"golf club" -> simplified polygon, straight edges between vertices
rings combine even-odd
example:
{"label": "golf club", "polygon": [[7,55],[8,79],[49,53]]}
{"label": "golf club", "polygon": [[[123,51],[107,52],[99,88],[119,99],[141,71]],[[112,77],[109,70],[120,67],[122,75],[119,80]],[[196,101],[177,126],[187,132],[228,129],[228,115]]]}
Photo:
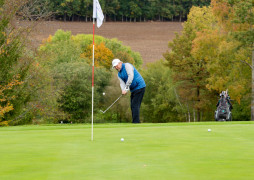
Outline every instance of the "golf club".
{"label": "golf club", "polygon": [[121,94],[108,108],[104,111],[100,110],[103,114],[115,104],[122,96]]}

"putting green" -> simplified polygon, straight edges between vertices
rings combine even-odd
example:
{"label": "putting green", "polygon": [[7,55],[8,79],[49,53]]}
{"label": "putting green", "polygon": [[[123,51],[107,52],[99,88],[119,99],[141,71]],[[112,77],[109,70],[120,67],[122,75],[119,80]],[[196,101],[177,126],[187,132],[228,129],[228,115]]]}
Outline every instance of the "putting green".
{"label": "putting green", "polygon": [[[0,128],[0,180],[10,180],[14,179],[21,180],[69,179],[74,180],[83,179],[148,179],[173,179],[216,180],[226,179],[230,180],[237,179],[254,179],[254,173],[253,169],[254,165],[254,122],[209,122],[205,123],[180,123],[158,124],[94,124],[94,141],[91,141],[91,126],[82,124],[60,125],[23,126],[13,127],[4,127]],[[124,137],[124,143],[120,140]],[[209,128],[212,132],[207,132]]]}

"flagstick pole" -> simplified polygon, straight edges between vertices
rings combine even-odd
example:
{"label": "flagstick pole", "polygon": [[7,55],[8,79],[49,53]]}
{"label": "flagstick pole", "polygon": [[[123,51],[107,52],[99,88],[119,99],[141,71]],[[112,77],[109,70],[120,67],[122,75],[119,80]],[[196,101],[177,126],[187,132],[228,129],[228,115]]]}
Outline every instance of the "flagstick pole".
{"label": "flagstick pole", "polygon": [[92,122],[91,127],[92,125],[91,130],[91,141],[93,141],[93,112],[94,104],[93,106],[94,98],[94,40],[95,26],[95,18],[93,18],[93,56],[92,71],[92,119],[91,124]]}

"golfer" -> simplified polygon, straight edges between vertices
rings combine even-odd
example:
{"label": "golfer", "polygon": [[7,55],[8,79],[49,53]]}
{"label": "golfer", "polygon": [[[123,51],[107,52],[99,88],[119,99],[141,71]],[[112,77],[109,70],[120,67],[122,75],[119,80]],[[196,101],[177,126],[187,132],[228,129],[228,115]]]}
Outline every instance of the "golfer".
{"label": "golfer", "polygon": [[129,90],[131,93],[131,103],[132,119],[132,123],[140,123],[140,117],[139,119],[140,113],[140,108],[141,104],[145,91],[146,84],[143,78],[133,65],[129,63],[124,63],[118,59],[114,59],[112,62],[112,68],[115,68],[118,72],[118,78],[120,82],[120,86],[122,90],[122,94],[125,95]]}

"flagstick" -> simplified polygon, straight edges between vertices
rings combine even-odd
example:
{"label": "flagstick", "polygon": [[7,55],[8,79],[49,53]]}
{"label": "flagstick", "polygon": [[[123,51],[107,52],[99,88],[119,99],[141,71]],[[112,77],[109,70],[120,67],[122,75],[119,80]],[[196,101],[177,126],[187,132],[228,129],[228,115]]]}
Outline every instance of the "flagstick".
{"label": "flagstick", "polygon": [[95,21],[93,17],[93,56],[92,71],[92,122],[91,120],[92,125],[91,136],[91,141],[93,141],[93,110],[94,104],[93,106],[94,98],[94,39],[95,25]]}

